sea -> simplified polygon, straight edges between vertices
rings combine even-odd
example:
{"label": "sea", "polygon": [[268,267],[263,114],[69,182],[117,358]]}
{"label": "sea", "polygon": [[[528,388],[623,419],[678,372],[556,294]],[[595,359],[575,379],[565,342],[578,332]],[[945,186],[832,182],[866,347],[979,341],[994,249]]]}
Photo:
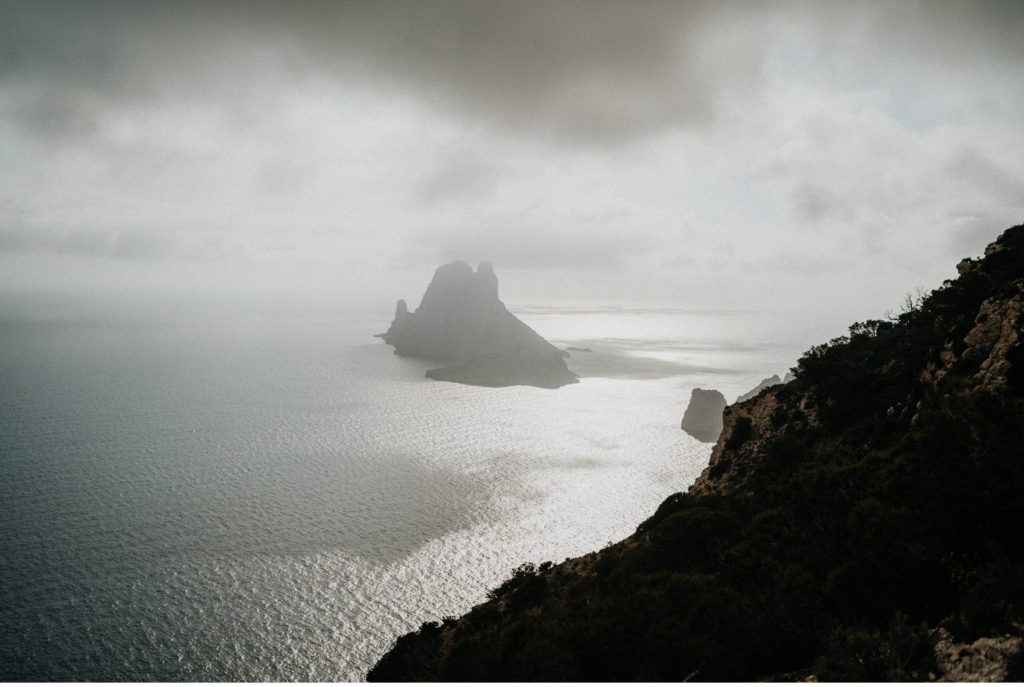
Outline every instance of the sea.
{"label": "sea", "polygon": [[680,431],[679,422],[693,387],[720,389],[730,401],[770,374],[784,374],[806,346],[790,340],[771,314],[523,306],[512,310],[553,344],[574,349],[567,363],[582,379],[562,389],[484,388],[428,380],[425,361],[398,356],[374,334],[387,328],[389,314],[324,312],[187,317],[11,316],[0,322],[0,681],[358,681],[399,636],[427,622],[467,612],[523,562],[561,561],[623,539],[670,494],[686,490],[707,464],[711,449]]}

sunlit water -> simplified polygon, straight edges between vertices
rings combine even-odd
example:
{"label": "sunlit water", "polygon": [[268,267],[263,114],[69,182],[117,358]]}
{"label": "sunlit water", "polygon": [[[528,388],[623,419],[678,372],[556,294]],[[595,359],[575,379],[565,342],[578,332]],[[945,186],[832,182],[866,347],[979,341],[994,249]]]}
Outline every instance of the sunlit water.
{"label": "sunlit water", "polygon": [[168,324],[109,322],[7,322],[0,324],[0,488],[3,517],[0,550],[0,679],[77,680],[358,680],[398,636],[426,621],[467,611],[523,561],[563,560],[627,536],[668,494],[685,489],[705,466],[710,449],[679,431],[679,421],[692,386],[716,387],[732,399],[763,377],[790,367],[800,347],[765,340],[755,317],[674,313],[570,313],[525,310],[524,319],[559,345],[589,347],[569,361],[584,380],[559,390],[477,388],[426,380],[424,363],[398,357],[371,334],[387,326],[384,320],[318,317]]}

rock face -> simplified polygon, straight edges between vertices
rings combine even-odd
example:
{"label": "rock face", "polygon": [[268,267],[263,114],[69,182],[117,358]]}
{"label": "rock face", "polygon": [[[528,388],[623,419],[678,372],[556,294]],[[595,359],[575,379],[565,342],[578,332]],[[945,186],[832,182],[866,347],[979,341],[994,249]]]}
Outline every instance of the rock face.
{"label": "rock face", "polygon": [[1024,291],[1024,227],[1007,229],[980,259],[961,262],[959,275],[896,317],[853,324],[849,334],[812,348],[799,360],[792,380],[728,408],[708,467],[687,492],[670,496],[631,536],[600,551],[554,565],[524,566],[464,617],[426,625],[400,639],[369,674],[372,680],[745,681],[801,678],[820,681],[1021,680],[1024,603]]}
{"label": "rock face", "polygon": [[746,393],[737,398],[736,403],[741,403],[750,399],[758,395],[764,389],[779,385],[783,383],[783,380],[777,375],[772,375],[772,376],[764,379],[756,386]]}
{"label": "rock face", "polygon": [[579,381],[563,361],[567,354],[548,342],[508,311],[498,296],[498,281],[490,264],[483,261],[475,272],[466,262],[456,261],[437,268],[417,311],[410,313],[404,300],[398,301],[394,320],[388,330],[380,336],[400,355],[425,358],[443,363],[441,367],[429,370],[427,376],[434,379],[483,386],[527,385],[545,388],[555,388]]}
{"label": "rock face", "polygon": [[723,426],[723,412],[727,405],[726,399],[719,391],[694,388],[689,403],[684,413],[681,423],[681,428],[699,441],[706,443],[713,443],[717,441]]}
{"label": "rock face", "polygon": [[1017,627],[1017,636],[1007,635],[996,637],[983,637],[969,644],[955,642],[945,629],[938,629],[935,650],[937,666],[942,675],[940,682],[1001,682],[1011,680],[1013,676],[1011,672],[1013,662],[1020,660],[1022,653],[1022,638],[1024,628]]}

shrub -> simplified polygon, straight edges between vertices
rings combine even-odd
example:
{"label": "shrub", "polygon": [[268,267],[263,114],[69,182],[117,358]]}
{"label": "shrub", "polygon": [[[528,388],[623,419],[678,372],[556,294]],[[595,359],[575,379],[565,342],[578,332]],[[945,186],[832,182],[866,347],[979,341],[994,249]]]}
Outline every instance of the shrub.
{"label": "shrub", "polygon": [[728,450],[734,450],[740,448],[753,434],[752,422],[750,418],[745,416],[739,416],[736,421],[732,432],[726,442],[724,447]]}

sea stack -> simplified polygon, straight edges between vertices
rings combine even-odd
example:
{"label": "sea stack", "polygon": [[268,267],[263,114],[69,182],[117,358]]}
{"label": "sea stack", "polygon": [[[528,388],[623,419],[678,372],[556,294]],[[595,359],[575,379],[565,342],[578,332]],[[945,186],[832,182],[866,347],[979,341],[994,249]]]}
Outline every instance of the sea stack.
{"label": "sea stack", "polygon": [[717,441],[723,427],[723,412],[727,404],[724,396],[718,390],[705,390],[697,388],[692,390],[691,398],[682,418],[681,428],[699,441],[706,443],[713,443]]}
{"label": "sea stack", "polygon": [[399,355],[424,358],[442,363],[440,367],[428,370],[425,376],[438,380],[493,387],[524,385],[546,388],[556,388],[579,381],[565,364],[566,353],[551,344],[508,311],[498,296],[498,280],[490,264],[483,261],[475,271],[463,260],[441,265],[436,271],[416,311],[410,312],[404,300],[398,301],[394,320],[386,333],[380,335]]}

